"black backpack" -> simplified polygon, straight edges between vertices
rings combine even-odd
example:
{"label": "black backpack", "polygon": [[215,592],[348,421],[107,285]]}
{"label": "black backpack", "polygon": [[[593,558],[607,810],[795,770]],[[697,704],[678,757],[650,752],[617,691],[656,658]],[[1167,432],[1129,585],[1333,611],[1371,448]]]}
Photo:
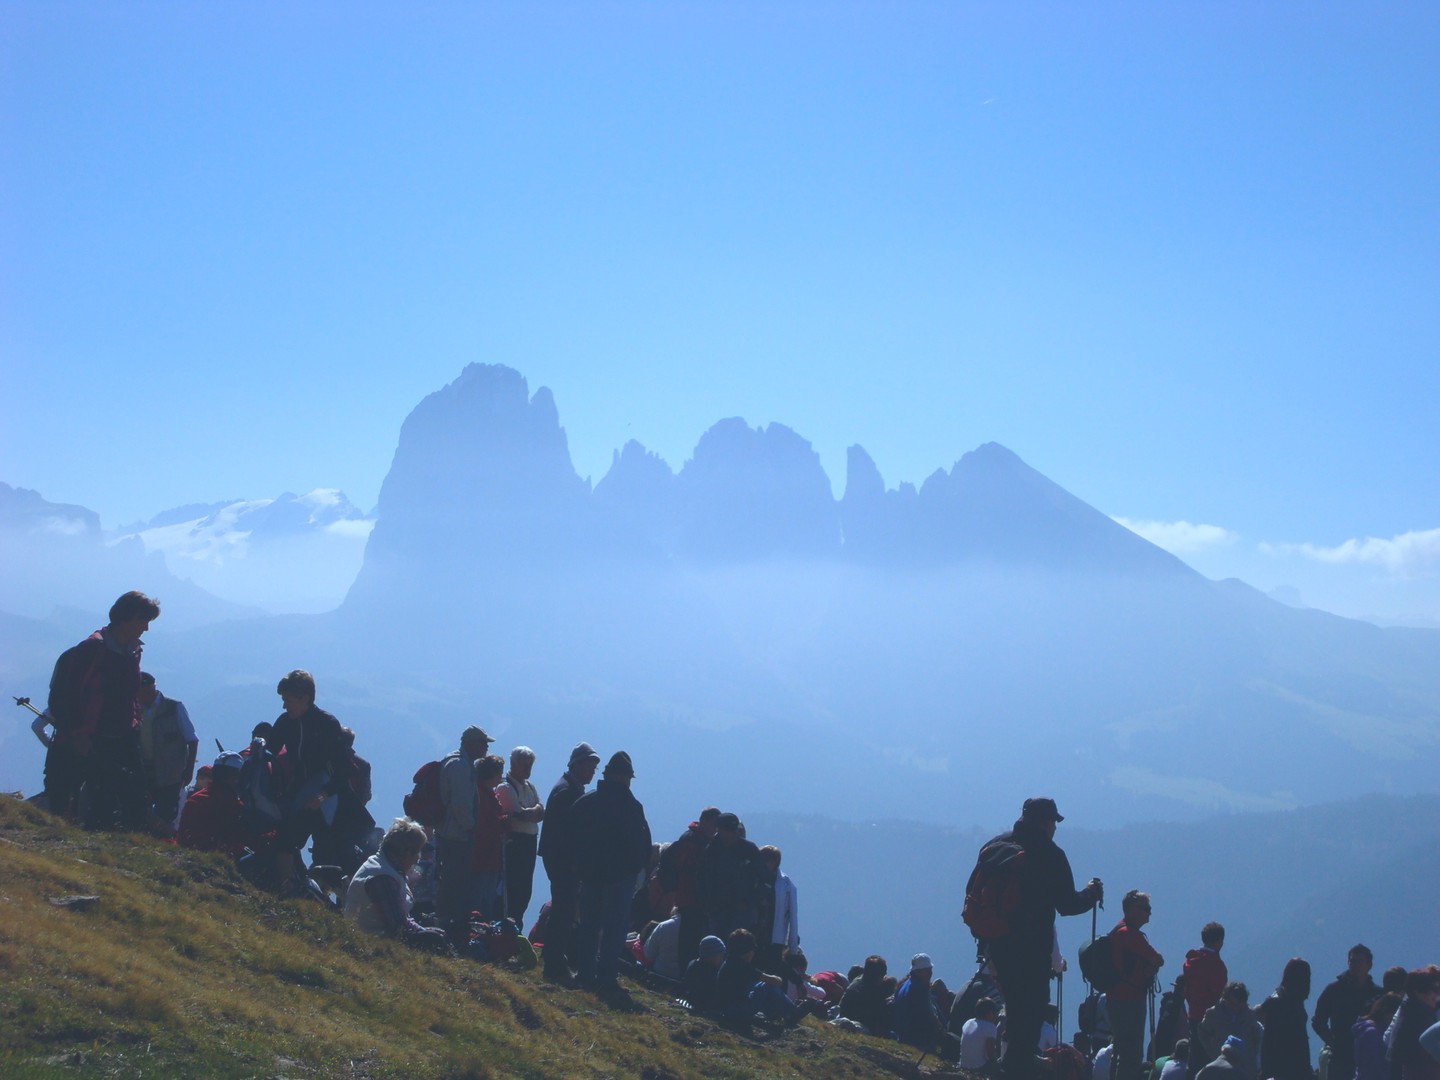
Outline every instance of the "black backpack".
{"label": "black backpack", "polygon": [[1120,981],[1121,975],[1115,963],[1111,935],[1107,933],[1094,938],[1079,951],[1079,962],[1083,978],[1096,992],[1105,993]]}

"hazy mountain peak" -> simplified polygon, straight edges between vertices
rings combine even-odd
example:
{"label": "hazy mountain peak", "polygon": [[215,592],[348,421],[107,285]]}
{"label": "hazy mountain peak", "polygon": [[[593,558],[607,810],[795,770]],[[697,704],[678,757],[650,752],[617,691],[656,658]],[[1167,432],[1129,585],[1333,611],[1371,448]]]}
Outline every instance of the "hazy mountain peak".
{"label": "hazy mountain peak", "polygon": [[843,500],[848,503],[859,501],[873,501],[883,499],[885,492],[883,477],[872,458],[864,448],[857,444],[847,448],[847,470],[846,483]]}
{"label": "hazy mountain peak", "polygon": [[42,533],[66,536],[85,534],[100,534],[100,522],[97,514],[81,506],[51,503],[34,490],[15,487],[0,481],[0,527],[32,533]]}

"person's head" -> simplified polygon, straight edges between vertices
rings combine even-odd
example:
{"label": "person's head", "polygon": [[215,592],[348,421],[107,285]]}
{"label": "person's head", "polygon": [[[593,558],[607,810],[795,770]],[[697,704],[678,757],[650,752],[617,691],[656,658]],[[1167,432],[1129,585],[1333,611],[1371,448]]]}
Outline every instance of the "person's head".
{"label": "person's head", "polygon": [[1221,996],[1221,1001],[1234,1011],[1245,1011],[1248,1007],[1249,994],[1248,988],[1243,982],[1231,981],[1225,986]]}
{"label": "person's head", "polygon": [[416,822],[406,817],[401,817],[394,820],[391,826],[386,831],[380,843],[380,851],[384,858],[397,870],[405,871],[414,866],[426,844],[427,838],[424,828]]}
{"label": "person's head", "polygon": [[798,946],[793,949],[787,949],[784,954],[784,960],[791,970],[799,975],[805,975],[808,969],[808,959],[804,952]]}
{"label": "person's head", "polygon": [[869,981],[881,980],[886,976],[888,969],[887,961],[882,956],[871,954],[864,963],[862,977]]}
{"label": "person's head", "polygon": [[134,644],[148,630],[150,623],[161,614],[159,603],[142,592],[130,591],[117,598],[109,612],[109,629],[112,637],[122,645]]}
{"label": "person's head", "polygon": [[208,764],[199,766],[196,772],[194,786],[196,791],[205,790],[210,786],[212,779],[212,773],[213,769],[211,765]]}
{"label": "person's head", "polygon": [[847,971],[845,979],[847,986],[863,976],[866,967],[862,964],[852,964]]}
{"label": "person's head", "polygon": [[156,700],[158,693],[154,676],[148,672],[141,671],[140,682],[137,697],[142,706],[148,706]]}
{"label": "person's head", "polygon": [[718,807],[710,806],[702,810],[697,820],[700,833],[705,840],[711,839],[716,835],[717,824],[722,812]]}
{"label": "person's head", "polygon": [[501,781],[505,767],[505,761],[497,755],[486,755],[476,761],[475,765],[477,782],[481,787],[492,789]]}
{"label": "person's head", "polygon": [[1171,1056],[1172,1060],[1183,1062],[1188,1062],[1190,1047],[1190,1040],[1187,1038],[1181,1038],[1176,1041],[1172,1050]]}
{"label": "person's head", "polygon": [[1396,965],[1387,969],[1382,976],[1382,988],[1384,992],[1404,993],[1406,980],[1408,972],[1402,965]]}
{"label": "person's head", "polygon": [[979,1019],[988,1021],[993,1023],[999,1016],[999,1007],[996,1001],[990,997],[986,996],[980,998],[975,1004],[975,1014]]}
{"label": "person's head", "polygon": [[1414,969],[1407,974],[1405,991],[1407,995],[1423,1003],[1430,1009],[1434,1009],[1440,996],[1440,969],[1433,967]]}
{"label": "person's head", "polygon": [[606,764],[603,777],[607,782],[619,784],[628,787],[635,777],[635,771],[629,754],[624,751],[616,751]]}
{"label": "person's head", "polygon": [[717,822],[716,840],[721,844],[728,847],[738,843],[740,836],[738,816],[733,813],[726,812],[719,815]]}
{"label": "person's head", "polygon": [[599,764],[600,759],[599,755],[589,743],[581,741],[572,749],[567,765],[567,774],[575,781],[582,785],[587,784],[592,780]]}
{"label": "person's head", "polygon": [[897,977],[890,975],[886,975],[881,980],[879,992],[881,996],[888,998],[894,994],[899,984]]}
{"label": "person's head", "polygon": [[1045,835],[1053,837],[1058,823],[1064,820],[1052,798],[1046,797],[1033,797],[1025,800],[1022,807],[1021,822],[1040,831]]}
{"label": "person's head", "polygon": [[1347,954],[1347,973],[1362,979],[1370,973],[1373,965],[1373,953],[1365,944],[1356,944],[1350,948]]}
{"label": "person's head", "polygon": [[933,962],[928,954],[922,952],[915,954],[912,958],[910,968],[910,977],[916,984],[928,985],[933,973]]}
{"label": "person's head", "polygon": [[781,864],[782,855],[780,849],[773,845],[767,845],[759,848],[759,855],[764,866],[772,873],[777,872]]}
{"label": "person's head", "polygon": [[1283,970],[1280,987],[1287,997],[1300,1001],[1307,999],[1311,988],[1311,968],[1308,962],[1298,957],[1289,960]]}
{"label": "person's head", "polygon": [[718,936],[710,935],[701,939],[698,947],[697,956],[701,962],[717,967],[724,963],[727,953],[726,943]]}
{"label": "person's head", "polygon": [[479,726],[472,725],[465,728],[460,738],[460,751],[462,756],[474,761],[487,755],[492,741],[490,736]]}
{"label": "person's head", "polygon": [[755,937],[750,930],[743,928],[732,930],[726,941],[727,956],[745,961],[752,960],[757,947]]}
{"label": "person's head", "polygon": [[1218,951],[1223,947],[1225,935],[1224,926],[1217,922],[1209,922],[1201,929],[1201,941],[1204,946]]}
{"label": "person's head", "polygon": [[1241,1038],[1232,1035],[1226,1037],[1221,1047],[1221,1053],[1228,1061],[1235,1062],[1243,1060],[1245,1049],[1245,1043]]}
{"label": "person's head", "polygon": [[1123,917],[1128,927],[1138,928],[1149,922],[1151,911],[1151,902],[1149,894],[1138,890],[1131,890],[1124,895],[1122,902]]}
{"label": "person's head", "polygon": [[510,774],[518,780],[528,780],[532,772],[536,756],[535,752],[530,748],[524,745],[513,748],[510,755]]}
{"label": "person's head", "polygon": [[307,671],[302,669],[295,669],[281,679],[277,686],[277,693],[281,696],[285,713],[293,718],[298,718],[307,712],[314,704],[316,693],[314,677]]}
{"label": "person's head", "polygon": [[233,751],[222,751],[209,768],[209,778],[211,786],[224,790],[233,790],[237,787],[244,760],[241,754]]}

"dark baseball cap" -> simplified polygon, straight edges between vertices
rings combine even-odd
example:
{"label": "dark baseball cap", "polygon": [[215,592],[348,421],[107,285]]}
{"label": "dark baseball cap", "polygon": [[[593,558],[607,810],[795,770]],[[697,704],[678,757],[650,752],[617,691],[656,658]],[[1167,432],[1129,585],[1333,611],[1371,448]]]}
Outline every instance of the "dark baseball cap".
{"label": "dark baseball cap", "polygon": [[1045,797],[1026,798],[1022,808],[1022,817],[1029,820],[1062,822],[1064,818],[1058,811],[1055,801],[1051,798]]}

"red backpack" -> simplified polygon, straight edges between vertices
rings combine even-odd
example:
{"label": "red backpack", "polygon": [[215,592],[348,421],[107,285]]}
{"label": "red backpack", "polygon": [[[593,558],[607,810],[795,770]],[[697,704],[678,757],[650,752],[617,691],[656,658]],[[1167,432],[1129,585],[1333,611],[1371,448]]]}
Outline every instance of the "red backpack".
{"label": "red backpack", "polygon": [[412,792],[403,798],[403,808],[406,816],[422,825],[433,829],[439,826],[445,818],[446,808],[441,797],[440,773],[444,763],[443,759],[425,763],[414,775]]}
{"label": "red backpack", "polygon": [[962,917],[974,937],[983,942],[1009,935],[1011,917],[1021,898],[1020,878],[1026,855],[1024,848],[1013,840],[993,840],[982,848],[966,886]]}

